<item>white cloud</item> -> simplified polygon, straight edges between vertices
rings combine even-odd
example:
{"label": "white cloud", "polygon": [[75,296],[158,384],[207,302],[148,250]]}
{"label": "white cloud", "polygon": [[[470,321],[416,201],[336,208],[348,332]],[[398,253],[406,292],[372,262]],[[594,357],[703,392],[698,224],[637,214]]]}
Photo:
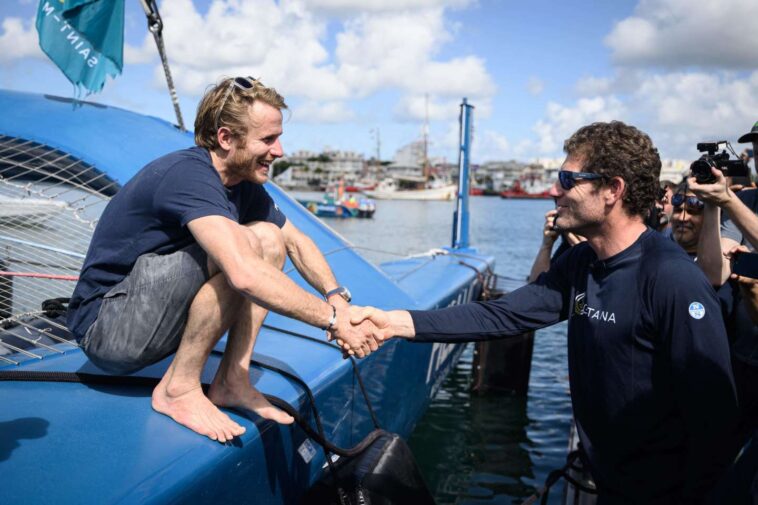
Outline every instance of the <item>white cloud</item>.
{"label": "white cloud", "polygon": [[552,154],[561,152],[564,140],[576,131],[581,126],[598,121],[623,120],[627,114],[627,108],[616,96],[603,97],[599,96],[592,98],[582,98],[577,101],[575,106],[569,107],[552,102],[547,105],[546,118],[539,120],[533,128],[538,136],[538,141],[536,146],[537,154]]}
{"label": "white cloud", "polygon": [[617,83],[613,79],[606,77],[600,77],[588,76],[580,79],[575,86],[577,93],[582,96],[589,96],[604,95],[612,92],[613,86]]}
{"label": "white cloud", "polygon": [[[599,93],[595,96],[582,98],[572,105],[548,104],[545,117],[533,127],[539,139],[537,144],[540,153],[550,154],[559,152],[565,139],[579,127],[594,121],[622,120],[638,127],[651,136],[665,158],[696,158],[695,144],[702,141],[727,139],[736,144],[736,139],[748,130],[758,118],[758,71],[744,77],[732,72],[691,72],[666,73],[638,72],[634,73],[634,89],[629,91],[627,83],[617,75],[611,78],[597,80],[601,85],[594,86]],[[589,91],[590,86],[585,83],[584,88]],[[585,78],[584,82],[593,82]]]}
{"label": "white cloud", "polygon": [[485,160],[498,159],[506,159],[513,156],[513,152],[512,145],[505,135],[491,130],[486,130],[480,135],[478,135],[473,144],[473,149],[476,154],[477,159]]}
{"label": "white cloud", "polygon": [[0,26],[0,63],[4,63],[23,58],[44,58],[45,56],[39,47],[37,33],[34,27],[34,19],[25,21],[19,18],[13,17],[8,17],[3,20]]}
{"label": "white cloud", "polygon": [[540,95],[544,90],[544,85],[545,87],[544,81],[535,76],[533,76],[528,79],[527,84],[527,89],[530,94],[534,96]]}
{"label": "white cloud", "polygon": [[[444,6],[465,6],[469,1],[455,0],[421,0],[367,3],[344,0],[281,0],[213,0],[206,14],[201,14],[190,0],[166,0],[162,5],[167,51],[180,93],[198,96],[221,76],[252,75],[275,87],[287,97],[296,96],[313,103],[322,102],[330,111],[338,101],[343,112],[348,102],[390,89],[401,93],[400,108],[414,97],[427,93],[438,100],[465,95],[485,101],[495,93],[495,86],[483,60],[477,56],[465,55],[445,60],[437,58],[438,49],[453,38],[454,27],[446,24]],[[336,47],[332,55],[326,47],[328,17],[315,12],[316,8],[352,9],[365,6],[360,12],[340,22],[335,37]],[[146,39],[141,49],[130,49],[128,55],[136,61],[140,56],[149,54],[151,41]],[[161,71],[155,70],[155,87],[165,87]],[[364,11],[371,8],[375,11],[370,15]],[[198,40],[214,42],[202,44]]]}
{"label": "white cloud", "polygon": [[467,93],[473,96],[488,96],[494,93],[495,87],[482,59],[474,56],[466,56],[444,61],[432,59],[439,48],[452,39],[452,34],[446,29],[443,9],[427,9],[419,12],[386,13],[379,15],[361,15],[345,24],[345,30],[337,35],[336,57],[339,63],[339,75],[354,91],[357,96],[364,96],[381,88],[392,87],[417,93],[428,93],[460,97]]}
{"label": "white cloud", "polygon": [[752,69],[758,65],[758,32],[755,28],[755,21],[758,17],[758,3],[754,0],[700,0],[694,3],[689,0],[641,0],[635,11],[635,15],[619,22],[604,41],[613,50],[613,58],[617,63],[629,65],[657,65],[674,68],[684,68],[694,66],[741,69]]}
{"label": "white cloud", "polygon": [[695,144],[702,141],[727,139],[735,143],[737,138],[748,130],[758,117],[758,71],[745,78],[726,73],[676,73],[650,76],[635,94],[630,97],[631,103],[641,120],[645,121],[651,135],[661,151],[677,157],[696,157]]}
{"label": "white cloud", "polygon": [[152,33],[145,36],[143,44],[138,47],[133,46],[127,43],[124,44],[124,65],[132,65],[150,63],[158,59],[159,58],[156,45]]}
{"label": "white cloud", "polygon": [[411,10],[434,7],[463,7],[472,3],[472,0],[303,0],[303,3],[315,10],[322,10],[337,14],[342,13],[369,12],[379,12]]}
{"label": "white cloud", "polygon": [[292,107],[292,120],[301,123],[339,123],[349,121],[355,118],[354,112],[346,107],[345,103],[336,101],[330,102],[319,102],[309,101],[302,104]]}
{"label": "white cloud", "polygon": [[431,98],[427,101],[426,97],[422,95],[407,95],[401,99],[394,111],[395,118],[401,121],[411,121],[416,122],[424,119],[428,116],[429,120],[433,121],[457,119],[459,111],[460,100],[451,99],[443,100],[436,100]]}

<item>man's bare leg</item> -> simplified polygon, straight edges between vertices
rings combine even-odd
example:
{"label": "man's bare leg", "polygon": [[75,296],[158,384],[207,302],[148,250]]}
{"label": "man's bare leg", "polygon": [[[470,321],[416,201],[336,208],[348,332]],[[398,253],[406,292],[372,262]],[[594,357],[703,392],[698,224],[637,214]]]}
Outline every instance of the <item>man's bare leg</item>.
{"label": "man's bare leg", "polygon": [[[231,327],[223,358],[209,391],[209,398],[216,405],[226,407],[241,408],[253,411],[262,417],[283,424],[290,424],[295,420],[288,414],[270,404],[260,392],[250,384],[249,370],[251,357],[256,338],[268,311],[248,300],[244,300],[240,309],[238,318]],[[249,232],[254,234],[253,240],[257,240],[262,249],[263,259],[280,269],[284,266],[285,253],[283,241],[277,227],[267,223],[257,223],[249,226]]]}
{"label": "man's bare leg", "polygon": [[245,429],[216,407],[203,393],[200,379],[203,368],[214,345],[231,324],[235,310],[222,311],[221,307],[241,306],[241,297],[230,289],[223,274],[217,274],[201,287],[191,305],[186,326],[176,356],[158,385],[153,392],[152,399],[153,408],[198,433],[223,443],[243,433]]}

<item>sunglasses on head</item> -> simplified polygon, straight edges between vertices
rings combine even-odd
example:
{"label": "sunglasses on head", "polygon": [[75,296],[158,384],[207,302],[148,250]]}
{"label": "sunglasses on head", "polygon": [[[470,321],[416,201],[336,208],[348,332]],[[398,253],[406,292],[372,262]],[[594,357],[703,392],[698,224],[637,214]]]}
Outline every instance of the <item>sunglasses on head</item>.
{"label": "sunglasses on head", "polygon": [[217,132],[219,128],[219,119],[229,97],[234,88],[245,90],[249,90],[260,82],[256,79],[249,76],[247,77],[236,77],[230,81],[230,82],[220,106],[217,111],[215,119],[215,128]]}
{"label": "sunglasses on head", "polygon": [[704,203],[695,196],[686,196],[681,193],[672,196],[671,201],[673,207],[677,209],[681,208],[685,203],[687,207],[689,209],[703,210]]}
{"label": "sunglasses on head", "polygon": [[579,180],[592,180],[603,179],[607,176],[601,174],[582,172],[575,172],[564,170],[558,172],[559,183],[562,189],[567,191],[574,187]]}

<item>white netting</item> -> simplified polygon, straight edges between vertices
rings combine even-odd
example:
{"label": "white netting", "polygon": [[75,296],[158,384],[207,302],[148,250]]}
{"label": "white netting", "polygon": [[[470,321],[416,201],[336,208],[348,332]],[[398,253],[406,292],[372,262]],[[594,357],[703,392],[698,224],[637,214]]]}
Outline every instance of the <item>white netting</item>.
{"label": "white netting", "polygon": [[[34,314],[41,314],[42,301],[50,299],[70,297],[98,217],[111,195],[117,191],[119,185],[94,167],[70,155],[44,145],[22,139],[0,135],[0,327],[7,328],[11,322],[14,327],[22,327]],[[0,354],[7,354],[10,343],[0,335]]]}

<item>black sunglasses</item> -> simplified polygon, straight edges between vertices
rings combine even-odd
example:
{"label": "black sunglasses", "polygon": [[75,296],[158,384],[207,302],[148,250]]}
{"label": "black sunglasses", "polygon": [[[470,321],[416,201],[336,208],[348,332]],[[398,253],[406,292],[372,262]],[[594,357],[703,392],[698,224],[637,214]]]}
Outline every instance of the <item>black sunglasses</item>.
{"label": "black sunglasses", "polygon": [[679,193],[672,196],[671,202],[674,208],[678,209],[682,207],[686,202],[687,209],[696,209],[698,212],[704,208],[704,202],[700,200],[694,196],[686,196],[681,193]]}
{"label": "black sunglasses", "polygon": [[235,87],[239,89],[247,90],[253,88],[256,84],[260,84],[258,80],[249,76],[247,77],[236,77],[231,80],[220,106],[217,111],[215,118],[215,128],[217,132],[219,128],[219,120],[222,112],[231,93]]}
{"label": "black sunglasses", "polygon": [[567,191],[574,187],[579,180],[593,180],[606,178],[606,176],[601,174],[581,172],[575,172],[564,170],[558,172],[559,183],[562,189]]}

